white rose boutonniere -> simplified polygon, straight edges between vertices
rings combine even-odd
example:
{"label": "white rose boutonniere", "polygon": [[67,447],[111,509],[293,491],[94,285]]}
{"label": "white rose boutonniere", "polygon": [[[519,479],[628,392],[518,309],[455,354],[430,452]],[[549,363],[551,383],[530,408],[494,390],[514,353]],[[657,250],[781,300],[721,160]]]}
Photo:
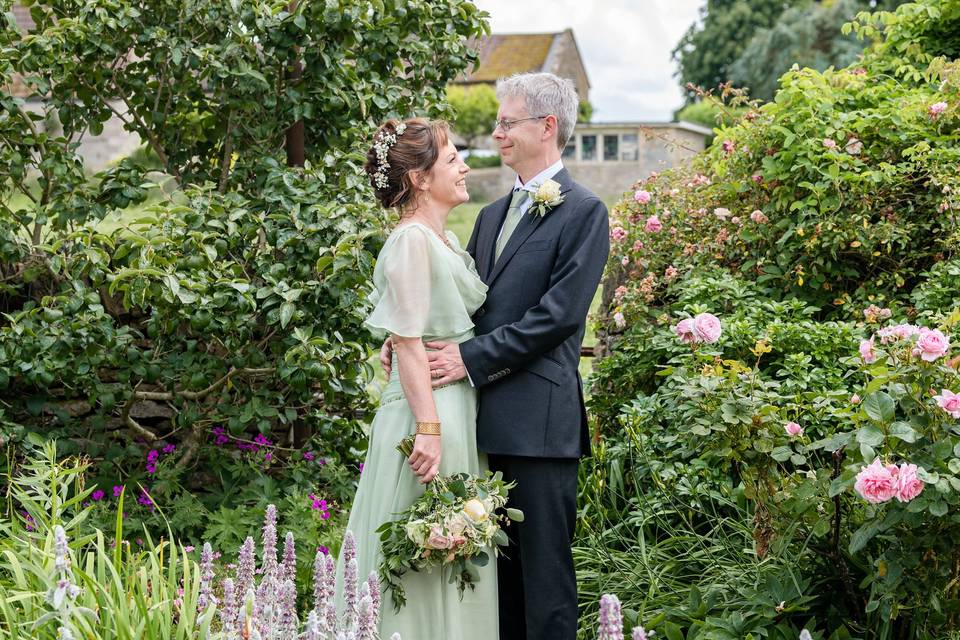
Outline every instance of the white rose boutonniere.
{"label": "white rose boutonniere", "polygon": [[551,210],[563,202],[564,198],[560,191],[561,186],[558,182],[548,179],[538,187],[532,198],[533,203],[530,209],[542,218]]}

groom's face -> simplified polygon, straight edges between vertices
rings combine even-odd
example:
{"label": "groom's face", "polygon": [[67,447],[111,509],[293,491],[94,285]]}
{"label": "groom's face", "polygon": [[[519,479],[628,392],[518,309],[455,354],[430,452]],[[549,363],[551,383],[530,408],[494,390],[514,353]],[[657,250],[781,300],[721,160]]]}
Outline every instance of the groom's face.
{"label": "groom's face", "polygon": [[[541,146],[543,133],[541,120],[527,120],[513,124],[507,131],[501,126],[496,127],[492,134],[501,156],[502,162],[517,171],[527,161],[536,157]],[[498,120],[516,121],[531,117],[523,97],[511,96],[503,99],[499,107],[497,115]]]}

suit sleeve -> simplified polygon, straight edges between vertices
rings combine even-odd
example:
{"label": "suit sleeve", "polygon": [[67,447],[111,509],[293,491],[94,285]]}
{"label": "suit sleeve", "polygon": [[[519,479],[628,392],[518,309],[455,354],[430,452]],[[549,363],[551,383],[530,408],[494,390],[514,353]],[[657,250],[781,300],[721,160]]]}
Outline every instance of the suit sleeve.
{"label": "suit sleeve", "polygon": [[490,383],[489,376],[495,372],[519,369],[526,363],[555,348],[576,332],[586,316],[605,267],[609,250],[609,227],[607,209],[599,199],[591,198],[582,203],[572,214],[561,231],[557,255],[548,289],[537,305],[529,309],[519,321],[501,326],[489,333],[472,338],[460,345],[461,355],[471,381],[478,387]]}

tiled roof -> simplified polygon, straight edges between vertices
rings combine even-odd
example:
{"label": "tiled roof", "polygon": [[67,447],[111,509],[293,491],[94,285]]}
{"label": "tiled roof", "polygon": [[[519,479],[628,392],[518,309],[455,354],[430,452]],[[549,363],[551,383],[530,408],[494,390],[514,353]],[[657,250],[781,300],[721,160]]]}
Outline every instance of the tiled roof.
{"label": "tiled roof", "polygon": [[464,82],[494,82],[499,79],[513,74],[541,70],[556,36],[561,34],[551,33],[523,34],[493,35],[470,43],[472,47],[477,48],[480,60],[478,68],[466,76]]}

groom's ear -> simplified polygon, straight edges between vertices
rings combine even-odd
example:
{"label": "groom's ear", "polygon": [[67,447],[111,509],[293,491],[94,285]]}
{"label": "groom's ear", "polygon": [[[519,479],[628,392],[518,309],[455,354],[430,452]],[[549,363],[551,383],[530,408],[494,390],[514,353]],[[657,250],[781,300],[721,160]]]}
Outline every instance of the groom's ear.
{"label": "groom's ear", "polygon": [[551,114],[546,116],[544,119],[545,124],[544,129],[543,140],[547,140],[551,138],[557,138],[559,134],[558,131],[558,120],[556,115]]}

